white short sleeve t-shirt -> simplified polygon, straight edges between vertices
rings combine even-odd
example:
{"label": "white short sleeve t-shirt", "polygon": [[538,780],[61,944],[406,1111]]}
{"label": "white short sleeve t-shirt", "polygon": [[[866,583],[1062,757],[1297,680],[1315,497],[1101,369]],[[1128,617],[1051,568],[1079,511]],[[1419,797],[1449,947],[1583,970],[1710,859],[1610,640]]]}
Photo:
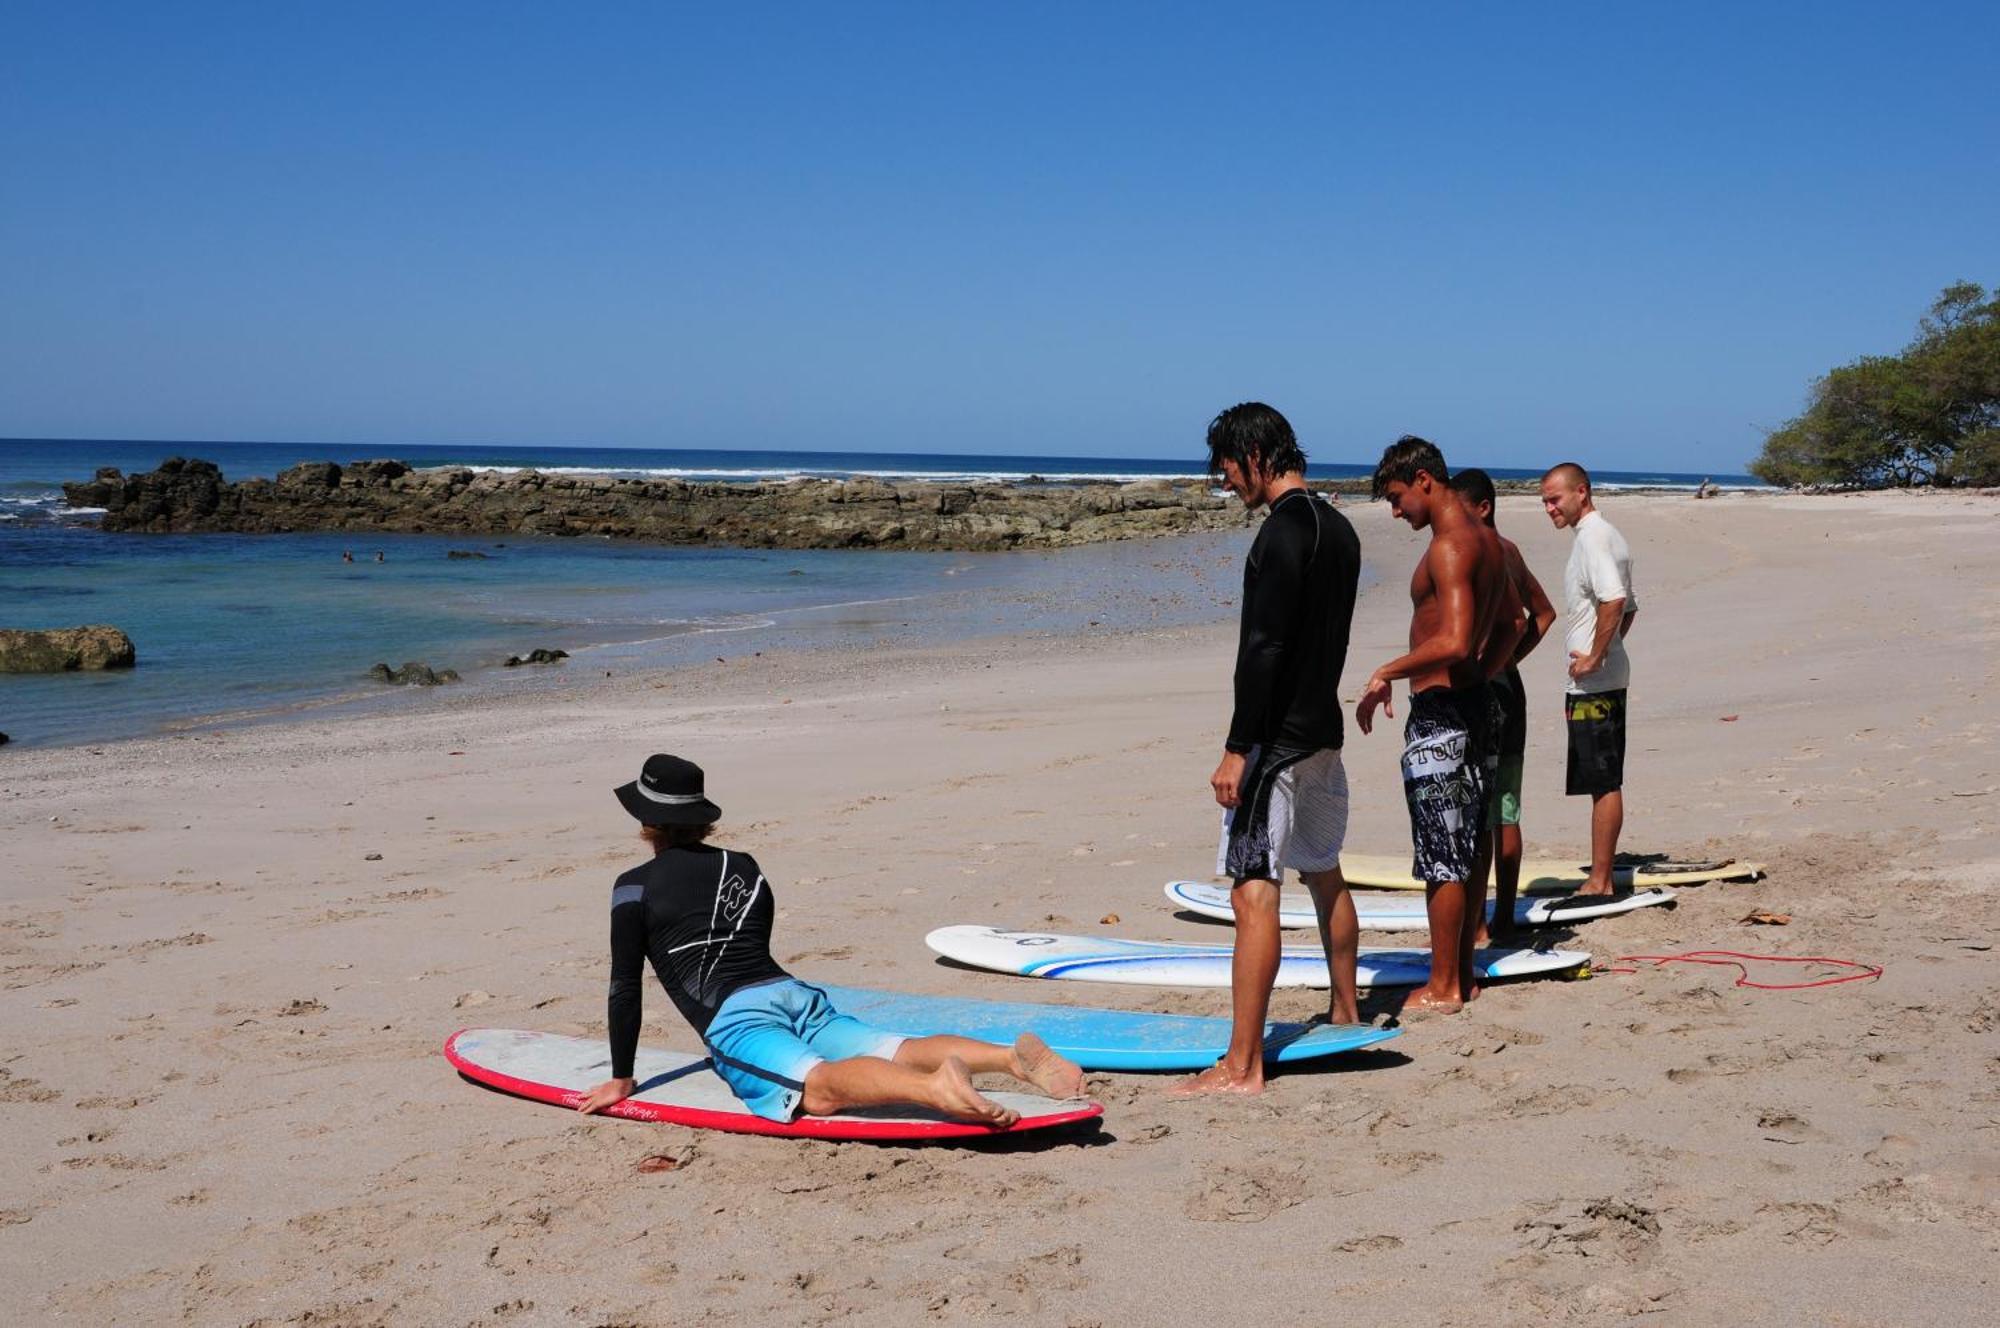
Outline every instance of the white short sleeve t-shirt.
{"label": "white short sleeve t-shirt", "polygon": [[[1566,651],[1588,654],[1595,639],[1598,606],[1623,598],[1627,615],[1639,607],[1632,579],[1631,555],[1625,538],[1599,513],[1591,511],[1579,522],[1565,574]],[[1614,634],[1600,669],[1581,679],[1569,679],[1566,689],[1572,694],[1592,694],[1628,688],[1629,664],[1622,637]]]}

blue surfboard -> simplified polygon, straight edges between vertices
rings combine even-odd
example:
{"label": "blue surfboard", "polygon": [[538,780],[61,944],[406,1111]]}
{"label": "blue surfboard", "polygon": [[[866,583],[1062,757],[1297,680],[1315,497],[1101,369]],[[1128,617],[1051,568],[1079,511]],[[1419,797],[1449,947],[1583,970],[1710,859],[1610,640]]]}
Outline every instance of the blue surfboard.
{"label": "blue surfboard", "polygon": [[[985,1041],[1011,1043],[1022,1031],[1034,1031],[1054,1050],[1087,1070],[1130,1071],[1190,1071],[1208,1067],[1223,1056],[1230,1037],[1230,1020],[1223,1018],[917,995],[822,985],[837,1009],[887,1031],[919,1036],[950,1032]],[[1272,1022],[1265,1026],[1266,1062],[1296,1063],[1376,1045],[1399,1035],[1400,1030],[1367,1026]]]}

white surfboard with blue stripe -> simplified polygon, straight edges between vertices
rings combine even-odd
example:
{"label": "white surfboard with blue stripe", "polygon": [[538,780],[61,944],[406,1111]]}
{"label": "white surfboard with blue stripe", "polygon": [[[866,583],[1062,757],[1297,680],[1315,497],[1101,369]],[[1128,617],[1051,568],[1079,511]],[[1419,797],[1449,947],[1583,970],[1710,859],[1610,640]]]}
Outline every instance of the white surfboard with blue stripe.
{"label": "white surfboard with blue stripe", "polygon": [[[926,935],[926,945],[943,957],[975,968],[1030,977],[1123,984],[1222,988],[1230,985],[1232,946],[1150,942],[962,925],[940,928]],[[1587,951],[1523,948],[1494,948],[1475,951],[1475,972],[1483,980],[1582,972],[1588,967]],[[1361,987],[1418,986],[1429,980],[1428,950],[1361,947],[1356,978]],[[1275,986],[1328,989],[1330,977],[1322,950],[1317,946],[1283,946]]]}
{"label": "white surfboard with blue stripe", "polygon": [[[1591,897],[1568,895],[1517,899],[1514,908],[1515,924],[1526,927],[1555,926],[1674,903],[1675,891],[1655,887],[1614,897]],[[1412,894],[1374,894],[1355,892],[1352,896],[1362,930],[1393,932],[1429,930],[1425,898]],[[1203,917],[1233,922],[1230,886],[1207,882],[1175,881],[1166,884],[1165,895],[1171,903]],[[1280,897],[1280,926],[1286,928],[1316,928],[1317,918],[1309,895],[1288,892]],[[1494,906],[1490,899],[1487,906],[1489,920]]]}

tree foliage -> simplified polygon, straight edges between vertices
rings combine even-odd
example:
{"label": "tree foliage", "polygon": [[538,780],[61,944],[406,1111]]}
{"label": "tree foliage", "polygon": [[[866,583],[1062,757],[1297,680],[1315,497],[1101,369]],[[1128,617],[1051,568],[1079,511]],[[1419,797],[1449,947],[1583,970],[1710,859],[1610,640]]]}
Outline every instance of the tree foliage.
{"label": "tree foliage", "polygon": [[1749,467],[1758,477],[1775,484],[1913,485],[1918,483],[2000,485],[2000,288],[1991,295],[1976,283],[1960,282],[1946,288],[1919,323],[1916,337],[1899,355],[1866,357],[1835,369],[1814,383],[1805,412],[1767,436],[1762,455]]}

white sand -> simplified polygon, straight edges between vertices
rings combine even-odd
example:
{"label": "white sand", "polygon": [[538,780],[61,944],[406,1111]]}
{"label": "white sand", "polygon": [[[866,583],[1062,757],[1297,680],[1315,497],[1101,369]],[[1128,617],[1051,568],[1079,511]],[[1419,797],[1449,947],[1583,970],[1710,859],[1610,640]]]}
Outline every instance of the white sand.
{"label": "white sand", "polygon": [[[1107,1116],[1097,1139],[966,1149],[794,1143],[582,1118],[470,1087],[437,1054],[446,1033],[470,1023],[601,1034],[608,879],[641,852],[609,790],[657,748],[703,761],[733,842],[756,851],[778,891],[777,957],[805,976],[918,991],[1226,1013],[1228,995],[1033,983],[936,965],[920,937],[951,921],[1220,940],[1171,915],[1158,886],[1212,864],[1215,813],[1205,788],[1226,719],[1233,626],[1099,639],[993,641],[929,653],[763,658],[672,675],[578,679],[557,698],[441,697],[427,716],[303,723],[84,749],[0,751],[0,1305],[8,1322],[740,1324],[1013,1320],[1032,1323],[1556,1321],[1657,1312],[1656,1323],[1966,1322],[1993,1302],[2000,1147],[1995,968],[2000,503],[1944,496],[1689,499],[1609,496],[1604,507],[1633,543],[1640,579],[1626,848],[1766,859],[1769,881],[1689,890],[1680,905],[1579,927],[1574,944],[1611,957],[1706,947],[1859,958],[1887,965],[1882,981],[1800,992],[1732,990],[1726,971],[1692,968],[1493,988],[1464,1016],[1415,1024],[1388,1048],[1279,1078],[1260,1101],[1169,1101],[1153,1076],[1094,1076]],[[1528,662],[1531,734],[1524,823],[1530,851],[1579,855],[1587,806],[1563,798],[1558,643]],[[1418,540],[1377,506],[1350,506],[1381,582],[1360,605],[1344,695],[1400,646]],[[1407,845],[1392,733],[1348,734],[1357,852]],[[1501,519],[1556,594],[1568,536],[1510,497]],[[663,994],[648,988],[648,1042],[693,1047]],[[1288,991],[1275,1012],[1302,1017],[1324,998]],[[1757,906],[1792,914],[1782,929],[1739,924]],[[633,1169],[660,1151],[687,1161],[667,1174]]]}

